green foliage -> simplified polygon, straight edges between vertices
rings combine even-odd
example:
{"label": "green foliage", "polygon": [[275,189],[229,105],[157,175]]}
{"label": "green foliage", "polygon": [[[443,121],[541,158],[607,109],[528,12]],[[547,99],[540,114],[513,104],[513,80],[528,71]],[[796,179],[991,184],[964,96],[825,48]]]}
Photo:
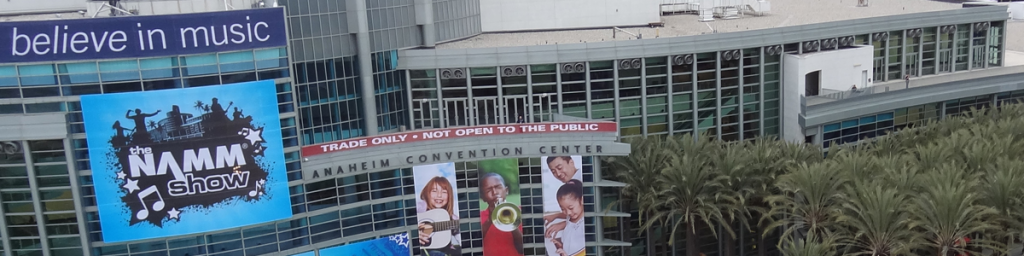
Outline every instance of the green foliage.
{"label": "green foliage", "polygon": [[787,143],[773,138],[760,138],[739,142],[716,141],[707,136],[650,137],[629,139],[633,152],[630,156],[606,158],[612,176],[625,184],[620,202],[632,202],[632,209],[639,210],[643,231],[653,227],[672,228],[668,241],[675,241],[675,233],[686,230],[688,246],[697,227],[708,227],[720,237],[735,238],[739,227],[755,231],[763,236],[781,236],[778,248],[783,255],[870,255],[874,256],[915,255],[949,256],[964,253],[979,255],[986,250],[1003,256],[1011,244],[1020,242],[1024,232],[1024,120],[1024,106],[1003,104],[999,110],[983,109],[898,131],[869,141],[831,147],[826,158],[817,146]]}
{"label": "green foliage", "polygon": [[496,173],[502,176],[509,188],[509,193],[514,194],[518,194],[520,190],[519,187],[519,177],[518,160],[513,158],[508,158],[504,159],[499,159],[479,161],[478,164],[478,168],[483,172],[492,173]]}

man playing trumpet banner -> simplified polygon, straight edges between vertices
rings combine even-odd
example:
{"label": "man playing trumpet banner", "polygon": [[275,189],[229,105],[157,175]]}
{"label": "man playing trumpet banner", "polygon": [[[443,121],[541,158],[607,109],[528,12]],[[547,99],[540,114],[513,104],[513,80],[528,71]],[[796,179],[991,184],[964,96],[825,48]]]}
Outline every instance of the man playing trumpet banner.
{"label": "man playing trumpet banner", "polygon": [[501,174],[491,172],[487,172],[481,169],[481,176],[479,186],[481,199],[487,204],[487,208],[481,211],[482,232],[483,236],[483,256],[524,256],[523,241],[523,235],[521,221],[521,211],[518,205],[506,201],[509,193],[509,188]]}

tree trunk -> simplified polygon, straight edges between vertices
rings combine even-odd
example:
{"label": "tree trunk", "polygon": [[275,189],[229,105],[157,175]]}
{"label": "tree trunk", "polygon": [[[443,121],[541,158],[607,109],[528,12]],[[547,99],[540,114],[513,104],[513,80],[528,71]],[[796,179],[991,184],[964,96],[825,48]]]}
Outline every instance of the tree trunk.
{"label": "tree trunk", "polygon": [[[737,246],[736,243],[736,239],[731,235],[726,232],[721,232],[724,237],[724,246],[723,244],[724,252],[724,256],[735,256],[736,254],[736,250]],[[741,229],[742,231],[742,226]]]}
{"label": "tree trunk", "polygon": [[[632,237],[634,236],[631,226],[632,215],[629,218],[619,219],[621,224],[622,230],[622,241],[627,243],[632,244]],[[620,210],[627,214],[631,212],[631,205],[629,201],[623,200]],[[622,255],[630,255],[631,246],[623,246],[622,249]]]}
{"label": "tree trunk", "polygon": [[763,236],[764,228],[763,226],[759,225],[758,225],[756,237],[757,245],[758,256],[766,256],[768,255],[766,242]]}
{"label": "tree trunk", "polygon": [[695,223],[691,222],[687,223],[686,232],[686,256],[699,256],[698,239],[698,235],[695,229]]}

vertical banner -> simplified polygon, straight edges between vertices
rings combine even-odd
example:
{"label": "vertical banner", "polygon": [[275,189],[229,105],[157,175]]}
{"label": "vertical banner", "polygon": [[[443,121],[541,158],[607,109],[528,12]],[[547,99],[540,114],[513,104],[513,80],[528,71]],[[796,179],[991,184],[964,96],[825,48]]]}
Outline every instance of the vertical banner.
{"label": "vertical banner", "polygon": [[519,184],[519,172],[517,159],[482,160],[478,163],[479,173],[478,185],[480,192],[480,206],[481,210],[480,217],[482,223],[483,251],[483,256],[503,256],[524,255],[523,240],[521,202]]}
{"label": "vertical banner", "polygon": [[267,80],[255,82],[181,89],[81,96],[81,100],[103,240],[108,243],[207,232],[283,219],[291,216],[278,107],[272,103],[277,101],[275,83]]}
{"label": "vertical banner", "polygon": [[542,163],[542,178],[544,203],[543,207],[544,211],[543,216],[545,229],[544,236],[544,242],[547,254],[551,256],[585,256],[585,238],[582,172],[582,157],[578,155],[571,156],[551,156],[541,157]]}
{"label": "vertical banner", "polygon": [[367,241],[359,242],[341,246],[319,249],[319,256],[406,256],[410,255],[410,250],[409,235],[406,233],[402,233]]}
{"label": "vertical banner", "polygon": [[455,171],[453,162],[420,166],[414,166],[413,171],[415,182],[416,204],[421,256],[456,256],[461,255],[461,236],[459,230],[459,213]]}

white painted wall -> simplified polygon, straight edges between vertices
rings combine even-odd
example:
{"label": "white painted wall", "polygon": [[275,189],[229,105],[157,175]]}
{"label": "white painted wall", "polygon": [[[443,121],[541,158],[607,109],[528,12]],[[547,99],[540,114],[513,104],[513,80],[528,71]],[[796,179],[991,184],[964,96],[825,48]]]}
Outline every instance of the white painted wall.
{"label": "white painted wall", "polygon": [[969,0],[963,4],[966,9],[966,7],[981,6],[1007,6],[1008,8],[1009,18],[1015,20],[1024,20],[1024,2],[1019,1],[1013,2],[998,2],[995,0]]}
{"label": "white painted wall", "polygon": [[800,142],[804,140],[803,129],[800,125],[799,118],[803,113],[801,106],[801,100],[805,97],[806,87],[805,74],[820,70],[821,88],[819,95],[828,93],[832,91],[841,91],[850,90],[855,83],[859,89],[869,87],[874,83],[869,80],[865,83],[862,78],[862,72],[866,70],[868,80],[873,76],[873,47],[869,45],[849,49],[825,51],[798,55],[786,54],[783,59],[783,88],[781,93],[782,101],[781,113],[782,131],[782,139],[793,142]]}
{"label": "white painted wall", "polygon": [[86,0],[44,0],[44,2],[37,0],[0,0],[0,15],[11,15],[37,13],[51,13],[75,11],[86,9]]}
{"label": "white painted wall", "polygon": [[793,77],[784,81],[787,86],[791,84],[798,87],[800,96],[804,96],[806,82],[805,75],[817,70],[821,70],[821,94],[826,94],[828,90],[839,91],[850,90],[854,84],[859,88],[865,88],[871,86],[873,82],[862,83],[862,71],[867,71],[867,77],[871,79],[873,72],[873,47],[869,45],[848,49],[818,52],[799,55],[786,54],[784,62],[785,78]]}
{"label": "white painted wall", "polygon": [[638,26],[660,21],[659,0],[480,0],[481,16],[481,23],[483,32],[539,30],[549,30],[622,26]]}
{"label": "white painted wall", "polygon": [[1008,12],[1010,12],[1011,18],[1015,20],[1024,20],[1024,2],[1012,2],[1008,3]]}

